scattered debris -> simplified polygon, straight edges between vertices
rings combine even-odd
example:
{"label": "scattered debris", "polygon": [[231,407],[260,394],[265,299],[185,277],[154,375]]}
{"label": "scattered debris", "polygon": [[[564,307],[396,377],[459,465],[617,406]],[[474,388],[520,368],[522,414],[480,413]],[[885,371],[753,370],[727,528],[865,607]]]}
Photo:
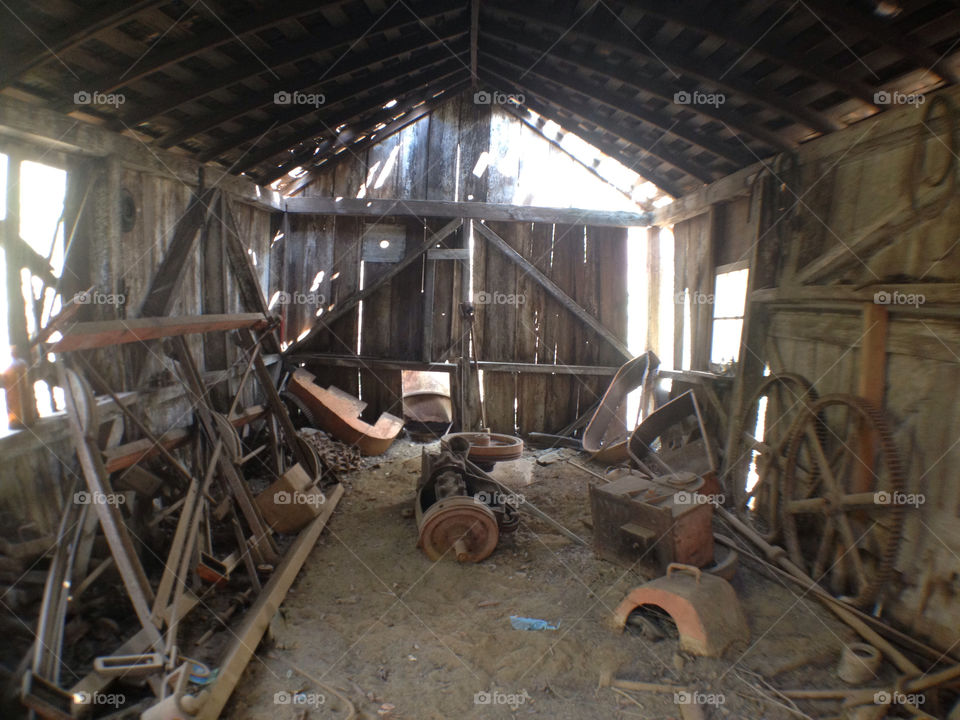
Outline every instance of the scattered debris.
{"label": "scattered debris", "polygon": [[510,617],[511,626],[516,630],[532,631],[557,630],[559,626],[551,625],[545,620],[520,616],[512,615]]}

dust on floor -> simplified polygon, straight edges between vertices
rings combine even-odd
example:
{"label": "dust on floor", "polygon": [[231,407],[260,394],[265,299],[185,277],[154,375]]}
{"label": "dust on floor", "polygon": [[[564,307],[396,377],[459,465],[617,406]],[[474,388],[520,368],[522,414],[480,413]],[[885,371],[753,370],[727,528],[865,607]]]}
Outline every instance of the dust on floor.
{"label": "dust on floor", "polygon": [[[654,642],[634,633],[617,634],[609,621],[614,608],[629,590],[656,575],[650,568],[627,569],[596,559],[589,548],[576,545],[540,521],[524,516],[517,534],[503,538],[491,558],[477,565],[460,565],[448,558],[433,564],[416,546],[417,534],[412,509],[422,446],[400,441],[382,458],[368,459],[367,467],[345,478],[346,493],[245,674],[223,717],[278,720],[344,718],[348,711],[316,680],[336,688],[356,706],[357,717],[402,720],[435,720],[534,717],[563,720],[682,717],[674,694],[620,693],[597,685],[602,671],[638,680],[695,687],[707,718],[796,718],[765,696],[761,675],[779,687],[829,687],[837,684],[833,672],[842,643],[854,640],[851,631],[817,605],[742,565],[733,583],[750,623],[752,637],[721,660],[696,657],[680,652],[673,637]],[[588,486],[597,479],[565,462],[539,467],[529,455],[496,470],[536,505],[585,538],[590,538]],[[510,614],[545,619],[558,630],[521,631],[511,628]],[[805,705],[811,717],[828,717],[830,705]]]}

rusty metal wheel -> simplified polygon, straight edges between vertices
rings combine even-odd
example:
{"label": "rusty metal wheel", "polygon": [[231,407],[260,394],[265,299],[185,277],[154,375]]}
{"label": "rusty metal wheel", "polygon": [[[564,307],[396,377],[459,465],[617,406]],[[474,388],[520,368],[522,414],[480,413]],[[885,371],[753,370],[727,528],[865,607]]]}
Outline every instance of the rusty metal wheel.
{"label": "rusty metal wheel", "polygon": [[523,448],[523,441],[517,437],[503,434],[475,432],[461,432],[444,435],[441,439],[441,446],[444,450],[449,449],[450,441],[455,438],[463,438],[471,444],[468,457],[472,462],[491,463],[518,459],[522,456]]}
{"label": "rusty metal wheel", "polygon": [[497,520],[493,511],[483,503],[472,497],[462,496],[453,496],[441,500],[430,506],[419,520],[419,544],[431,561],[437,561],[449,551],[460,562],[480,562],[489,556],[497,546],[499,535]]}
{"label": "rusty metal wheel", "polygon": [[905,507],[905,481],[900,459],[884,415],[864,399],[849,395],[835,394],[825,396],[805,410],[793,426],[786,460],[780,505],[784,540],[791,559],[834,594],[855,605],[866,606],[874,602],[890,578],[901,539]]}
{"label": "rusty metal wheel", "polygon": [[[736,512],[766,541],[772,542],[780,535],[779,498],[792,424],[802,410],[816,401],[817,395],[810,382],[800,375],[791,373],[780,373],[766,377],[752,397],[739,421],[737,435],[740,445],[732,450],[737,456],[732,458],[725,483],[732,492]],[[748,486],[755,476],[755,482]]]}

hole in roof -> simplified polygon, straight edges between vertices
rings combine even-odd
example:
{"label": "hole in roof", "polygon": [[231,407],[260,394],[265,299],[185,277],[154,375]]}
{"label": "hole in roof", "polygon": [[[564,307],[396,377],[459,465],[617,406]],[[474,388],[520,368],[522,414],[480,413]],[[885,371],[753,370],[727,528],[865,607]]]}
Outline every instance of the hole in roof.
{"label": "hole in roof", "polygon": [[384,239],[379,242],[380,249],[384,249],[389,248],[390,244],[389,240]]}
{"label": "hole in roof", "polygon": [[392,99],[383,105],[383,109],[389,109],[397,105],[398,101],[396,99]]}

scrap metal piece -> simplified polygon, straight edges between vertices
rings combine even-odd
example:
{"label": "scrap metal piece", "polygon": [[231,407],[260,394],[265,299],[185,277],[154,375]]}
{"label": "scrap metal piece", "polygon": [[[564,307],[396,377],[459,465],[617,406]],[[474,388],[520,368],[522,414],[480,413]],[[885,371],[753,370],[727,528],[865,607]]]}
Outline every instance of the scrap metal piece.
{"label": "scrap metal piece", "polygon": [[675,563],[670,565],[665,576],[653,580],[631,591],[614,612],[615,625],[622,631],[631,612],[644,605],[654,605],[668,613],[678,627],[680,648],[692,654],[710,657],[721,657],[734,642],[749,640],[749,628],[735,591],[728,582],[719,577],[702,573],[699,568]]}
{"label": "scrap metal piece", "polygon": [[375,424],[371,425],[358,417],[364,406],[362,402],[333,386],[324,389],[314,382],[315,376],[300,368],[294,372],[288,384],[288,390],[305,403],[320,426],[341,441],[358,446],[363,455],[379,455],[386,451],[403,427],[403,420],[388,413],[382,413]]}
{"label": "scrap metal piece", "polygon": [[162,654],[154,652],[134,655],[119,655],[103,656],[95,658],[93,666],[95,672],[107,677],[120,677],[139,678],[155,673],[162,673],[164,666],[164,659]]}
{"label": "scrap metal piece", "polygon": [[648,351],[622,365],[615,375],[583,433],[582,441],[583,449],[592,454],[599,462],[616,463],[627,459],[627,429],[621,425],[620,432],[611,434],[612,427],[618,419],[617,412],[629,393],[639,387],[648,383],[655,374],[660,362],[655,353]]}
{"label": "scrap metal piece", "polygon": [[[658,470],[673,473],[681,471],[692,472],[700,476],[711,475],[715,477],[716,467],[715,453],[705,428],[700,410],[693,391],[688,390],[655,410],[640,423],[631,435],[628,444],[629,455],[639,466],[652,465]],[[654,451],[654,443],[659,440],[659,447]]]}
{"label": "scrap metal piece", "polygon": [[441,448],[445,450],[449,449],[451,441],[455,438],[461,438],[469,442],[470,446],[467,457],[474,463],[491,463],[514,460],[522,457],[523,447],[523,441],[517,437],[503,434],[478,432],[461,432],[444,435],[441,439]]}

